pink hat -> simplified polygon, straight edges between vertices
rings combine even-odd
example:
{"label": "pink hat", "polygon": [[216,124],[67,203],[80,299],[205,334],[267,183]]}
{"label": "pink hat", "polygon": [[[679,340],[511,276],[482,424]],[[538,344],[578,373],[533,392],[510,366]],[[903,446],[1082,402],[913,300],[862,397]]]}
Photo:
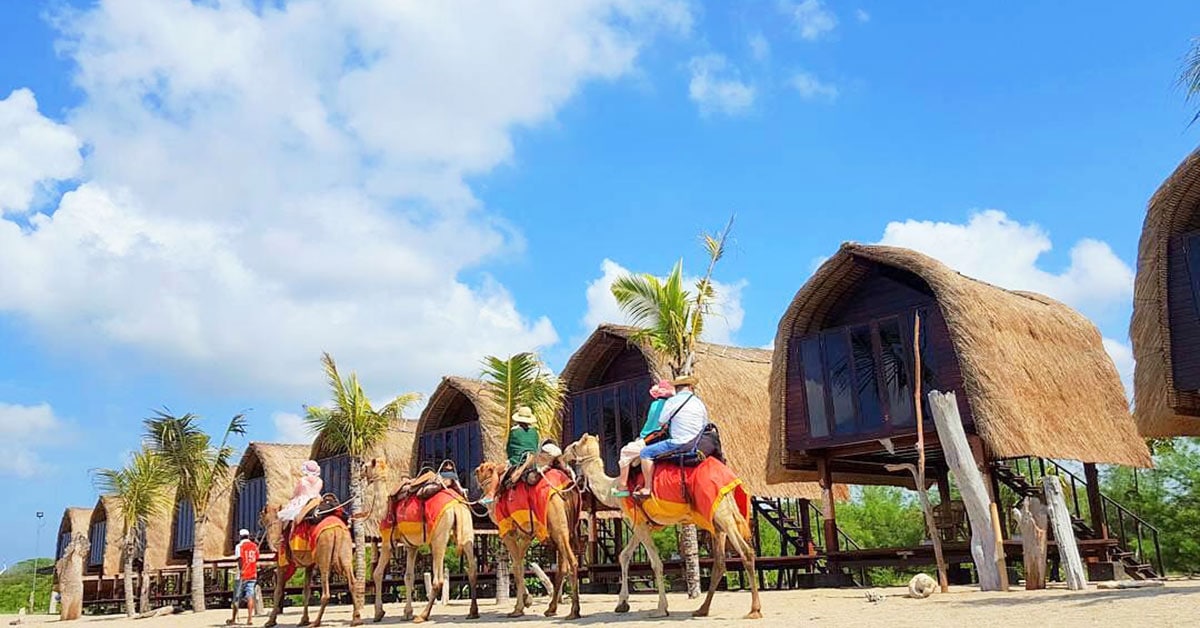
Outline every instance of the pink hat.
{"label": "pink hat", "polygon": [[675,394],[675,389],[673,385],[669,380],[663,379],[650,388],[650,395],[656,399],[661,399],[670,397]]}
{"label": "pink hat", "polygon": [[312,460],[307,460],[309,461],[304,462],[301,468],[302,472],[307,475],[320,475],[320,467],[318,463]]}

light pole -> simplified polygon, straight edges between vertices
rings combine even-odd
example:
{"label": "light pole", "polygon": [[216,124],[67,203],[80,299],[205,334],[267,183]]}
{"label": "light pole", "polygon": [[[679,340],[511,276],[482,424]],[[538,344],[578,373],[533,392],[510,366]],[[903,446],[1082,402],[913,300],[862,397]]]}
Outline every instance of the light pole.
{"label": "light pole", "polygon": [[37,511],[36,515],[38,522],[35,534],[35,554],[30,597],[29,604],[31,613],[35,612],[37,577],[40,540],[40,533],[44,523],[43,519],[44,515],[44,511]]}

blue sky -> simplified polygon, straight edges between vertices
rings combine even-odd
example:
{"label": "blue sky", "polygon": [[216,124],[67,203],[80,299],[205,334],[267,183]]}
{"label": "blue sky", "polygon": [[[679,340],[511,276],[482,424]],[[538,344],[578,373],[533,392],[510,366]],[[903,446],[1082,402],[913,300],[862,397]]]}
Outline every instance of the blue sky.
{"label": "blue sky", "polygon": [[717,272],[727,302],[712,339],[757,347],[770,344],[779,314],[819,261],[843,241],[888,242],[922,249],[967,273],[1014,288],[1041,290],[1078,307],[1098,323],[1121,370],[1130,370],[1126,336],[1135,250],[1146,200],[1200,137],[1174,78],[1190,38],[1200,35],[1200,9],[1188,2],[1021,5],[806,1],[701,4],[675,0],[530,3],[524,11],[456,10],[452,3],[402,9],[386,3],[146,1],[7,3],[0,10],[0,473],[16,490],[0,529],[0,561],[32,555],[37,509],[48,513],[40,553],[47,554],[63,507],[95,502],[88,469],[118,465],[136,444],[140,421],[155,407],[200,412],[215,428],[234,412],[249,409],[255,441],[293,437],[301,404],[323,401],[318,356],[325,349],[363,377],[378,398],[406,390],[431,391],[441,374],[474,374],[482,354],[538,349],[558,368],[593,323],[617,317],[605,284],[625,269],[663,273],[680,257],[698,273],[698,235],[737,213],[734,248]]}

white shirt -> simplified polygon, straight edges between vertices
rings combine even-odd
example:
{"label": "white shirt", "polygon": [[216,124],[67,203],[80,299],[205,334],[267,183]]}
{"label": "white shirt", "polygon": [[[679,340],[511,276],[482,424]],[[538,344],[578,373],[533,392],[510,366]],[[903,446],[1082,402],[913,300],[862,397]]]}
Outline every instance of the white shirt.
{"label": "white shirt", "polygon": [[676,394],[665,402],[659,421],[665,422],[670,420],[669,436],[672,444],[687,444],[692,442],[703,430],[710,423],[707,409],[699,397],[688,391]]}

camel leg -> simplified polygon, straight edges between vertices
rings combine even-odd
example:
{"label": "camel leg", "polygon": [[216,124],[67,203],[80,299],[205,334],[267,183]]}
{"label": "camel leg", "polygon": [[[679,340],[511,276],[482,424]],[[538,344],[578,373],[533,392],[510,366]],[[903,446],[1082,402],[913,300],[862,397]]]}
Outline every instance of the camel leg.
{"label": "camel leg", "polygon": [[386,571],[390,565],[392,553],[390,538],[383,538],[380,544],[379,555],[377,558],[373,576],[375,599],[374,605],[375,607],[374,622],[379,623],[385,615],[383,604],[383,583]]}
{"label": "camel leg", "polygon": [[364,602],[365,592],[359,589],[354,569],[353,554],[353,544],[351,536],[347,533],[343,540],[335,545],[333,557],[333,567],[342,573],[347,580],[352,602],[352,615],[351,626],[360,626],[363,622],[361,615]]}
{"label": "camel leg", "polygon": [[413,606],[412,602],[413,592],[415,585],[415,573],[417,553],[417,549],[412,547],[406,547],[405,554],[406,561],[405,578],[405,589],[406,601],[403,618],[410,621],[413,617]]}
{"label": "camel leg", "polygon": [[470,593],[470,609],[466,619],[475,619],[479,618],[479,614],[477,598],[477,563],[474,548],[474,542],[472,538],[465,540],[459,540],[459,546],[461,551],[466,553],[469,585]]}
{"label": "camel leg", "polygon": [[414,623],[422,623],[427,621],[436,600],[440,599],[442,589],[444,585],[444,561],[449,535],[447,529],[447,533],[437,535],[431,544],[432,562],[432,589],[427,592],[428,601],[422,612],[413,619]]}
{"label": "camel leg", "polygon": [[273,628],[277,623],[277,617],[281,611],[286,585],[296,570],[292,565],[287,567],[277,567],[275,572],[276,574],[276,583],[273,598],[273,607],[270,615],[264,625],[267,628]]}
{"label": "camel leg", "polygon": [[717,589],[724,576],[726,570],[725,563],[725,548],[727,533],[723,528],[717,528],[714,538],[713,550],[714,560],[714,566],[711,575],[710,586],[702,606],[693,613],[693,617],[708,617],[712,600]]}
{"label": "camel leg", "polygon": [[[761,604],[759,594],[759,586],[756,567],[756,556],[753,547],[740,533],[735,519],[735,524],[728,534],[731,543],[740,556],[744,567],[749,576],[752,596],[752,603],[750,612],[746,615],[746,619],[762,619]],[[739,516],[734,513],[735,518]]]}
{"label": "camel leg", "polygon": [[522,538],[516,538],[517,534],[509,534],[502,539],[509,553],[513,576],[516,583],[516,603],[513,611],[508,614],[508,618],[515,618],[524,616],[524,610],[527,605],[525,580],[524,575],[524,562],[529,540]]}
{"label": "camel leg", "polygon": [[654,544],[650,528],[643,524],[634,528],[635,535],[646,549],[652,568],[659,597],[659,604],[657,609],[649,615],[653,618],[663,618],[669,615],[662,561]]}
{"label": "camel leg", "polygon": [[571,577],[572,591],[572,608],[570,613],[565,619],[577,619],[581,617],[580,605],[581,603],[580,597],[579,568],[579,562],[568,537],[568,541],[564,553]]}
{"label": "camel leg", "polygon": [[[319,628],[331,597],[330,589],[334,556],[334,544],[327,541],[323,543],[319,538],[316,547],[316,563],[319,567],[321,579],[321,598],[316,620],[311,624],[312,628]],[[353,583],[352,578],[350,583],[352,591]]]}
{"label": "camel leg", "polygon": [[619,555],[619,562],[621,569],[622,581],[618,604],[614,611],[617,613],[627,613],[631,610],[628,602],[629,596],[629,566],[633,555],[642,541],[635,527],[633,534]]}
{"label": "camel leg", "polygon": [[310,566],[305,568],[305,573],[303,591],[303,606],[302,617],[298,626],[303,627],[310,625],[309,612],[309,602],[311,598],[311,583],[313,572],[316,566]]}

